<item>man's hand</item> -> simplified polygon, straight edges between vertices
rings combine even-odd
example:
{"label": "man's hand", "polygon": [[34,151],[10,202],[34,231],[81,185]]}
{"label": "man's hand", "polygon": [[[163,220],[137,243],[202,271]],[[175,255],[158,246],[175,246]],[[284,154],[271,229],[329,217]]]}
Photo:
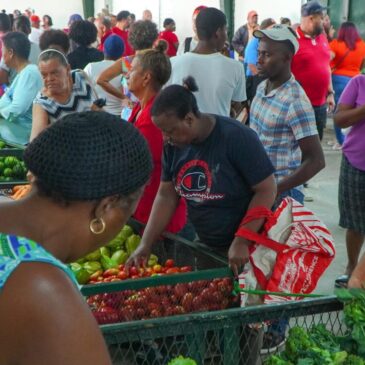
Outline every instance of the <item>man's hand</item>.
{"label": "man's hand", "polygon": [[249,248],[250,242],[245,239],[240,237],[236,237],[233,241],[229,249],[228,254],[229,266],[232,270],[236,278],[241,273],[243,269],[245,264],[249,261]]}
{"label": "man's hand", "polygon": [[328,95],[327,98],[328,111],[330,112],[334,111],[335,107],[335,101],[334,96],[332,93]]}

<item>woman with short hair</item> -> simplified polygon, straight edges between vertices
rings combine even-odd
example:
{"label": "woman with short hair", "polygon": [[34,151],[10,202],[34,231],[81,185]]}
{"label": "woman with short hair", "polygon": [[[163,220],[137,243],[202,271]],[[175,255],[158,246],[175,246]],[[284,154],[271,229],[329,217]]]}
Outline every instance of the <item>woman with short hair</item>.
{"label": "woman with short hair", "polygon": [[69,36],[71,40],[75,42],[76,48],[70,52],[67,56],[67,58],[72,70],[79,69],[84,69],[86,65],[92,62],[96,62],[100,61],[104,59],[104,53],[91,46],[97,39],[97,30],[96,26],[92,23],[86,20],[81,20],[75,22],[71,24]]}
{"label": "woman with short hair", "polygon": [[4,139],[14,143],[26,145],[29,141],[32,125],[32,103],[42,86],[42,80],[37,66],[29,63],[29,57],[31,46],[30,42],[24,33],[16,32],[9,32],[3,38],[3,59],[7,67],[15,70],[17,75],[0,100],[0,136]]}
{"label": "woman with short hair", "polygon": [[65,56],[62,52],[55,49],[49,49],[42,52],[39,57],[38,65],[44,84],[43,88],[38,94],[34,100],[33,111],[33,124],[31,136],[31,141],[44,129],[49,125],[66,115],[76,112],[80,112],[92,110],[94,98],[91,87],[81,72],[76,70],[72,71]]}

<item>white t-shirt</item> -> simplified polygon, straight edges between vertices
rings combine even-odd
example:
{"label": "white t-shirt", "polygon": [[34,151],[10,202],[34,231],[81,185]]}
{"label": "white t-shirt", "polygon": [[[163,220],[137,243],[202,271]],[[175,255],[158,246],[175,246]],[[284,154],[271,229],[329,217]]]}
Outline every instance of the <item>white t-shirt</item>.
{"label": "white t-shirt", "polygon": [[[113,65],[115,61],[109,60],[102,60],[104,61],[90,63],[86,66],[84,70],[92,82],[95,89],[99,98],[106,98],[106,104],[103,108],[103,110],[111,114],[120,116],[122,109],[122,100],[108,93],[96,83],[98,76],[106,69]],[[110,81],[110,82],[115,88],[120,89],[122,88],[121,81],[121,74]]]}
{"label": "white t-shirt", "polygon": [[29,58],[28,58],[30,63],[38,65],[38,59],[40,52],[41,52],[38,44],[36,43],[31,42],[31,45]]}
{"label": "white t-shirt", "polygon": [[37,44],[38,46],[39,42],[39,39],[43,32],[43,30],[36,28],[32,27],[31,29],[31,33],[29,34],[28,39],[32,42]]}
{"label": "white t-shirt", "polygon": [[241,102],[246,100],[246,86],[244,68],[242,63],[217,53],[207,55],[203,55],[189,52],[181,56],[171,57],[172,69],[172,74],[167,85],[176,84],[182,85],[183,80],[188,76],[193,76],[200,90],[194,94],[197,99],[199,110],[202,112],[216,114],[229,117],[230,111],[231,101]]}

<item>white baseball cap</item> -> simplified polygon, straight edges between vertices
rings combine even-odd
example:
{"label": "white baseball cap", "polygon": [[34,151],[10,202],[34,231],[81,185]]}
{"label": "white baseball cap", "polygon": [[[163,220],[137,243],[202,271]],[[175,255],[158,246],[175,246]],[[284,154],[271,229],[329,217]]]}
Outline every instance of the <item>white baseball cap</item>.
{"label": "white baseball cap", "polygon": [[299,48],[299,44],[296,36],[294,31],[286,25],[278,24],[274,24],[271,28],[263,30],[255,30],[253,33],[254,37],[260,39],[264,37],[266,37],[274,41],[287,41],[291,42],[294,47],[295,52],[296,54]]}

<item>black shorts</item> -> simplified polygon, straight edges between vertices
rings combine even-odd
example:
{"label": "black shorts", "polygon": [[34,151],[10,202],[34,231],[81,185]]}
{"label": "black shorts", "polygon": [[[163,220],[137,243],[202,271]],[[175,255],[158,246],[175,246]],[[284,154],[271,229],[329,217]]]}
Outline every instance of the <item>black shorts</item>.
{"label": "black shorts", "polygon": [[365,234],[365,171],[362,171],[352,166],[344,155],[343,157],[341,165],[339,185],[339,194],[340,226],[344,228],[349,229],[361,234]]}

